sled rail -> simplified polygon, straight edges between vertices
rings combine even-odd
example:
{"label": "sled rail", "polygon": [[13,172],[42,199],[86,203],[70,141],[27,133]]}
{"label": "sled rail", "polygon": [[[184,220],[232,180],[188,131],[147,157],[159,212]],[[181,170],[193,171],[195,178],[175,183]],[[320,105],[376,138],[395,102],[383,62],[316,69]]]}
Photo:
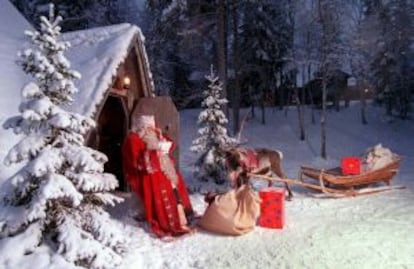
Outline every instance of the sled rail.
{"label": "sled rail", "polygon": [[319,181],[323,181],[324,185],[331,186],[335,186],[335,188],[350,188],[361,187],[375,183],[382,182],[390,186],[390,182],[398,172],[401,160],[401,157],[397,155],[394,155],[393,162],[389,164],[382,168],[375,170],[355,175],[342,175],[340,167],[326,170],[327,169],[319,169],[307,166],[301,166],[299,178],[303,182],[305,177]]}
{"label": "sled rail", "polygon": [[[283,182],[292,185],[297,185],[321,192],[324,196],[336,198],[349,197],[353,197],[363,195],[373,194],[386,191],[400,189],[404,189],[404,186],[390,186],[390,182],[394,176],[398,173],[401,157],[396,155],[393,162],[383,168],[369,172],[357,175],[342,175],[341,170],[337,168],[327,170],[323,169],[318,169],[306,166],[302,166],[299,175],[299,179],[278,178],[270,176],[249,173],[248,176],[252,178],[262,179],[272,182]],[[370,187],[371,184],[382,182],[386,183],[386,186],[374,187]],[[315,180],[311,183],[303,181],[305,176]]]}

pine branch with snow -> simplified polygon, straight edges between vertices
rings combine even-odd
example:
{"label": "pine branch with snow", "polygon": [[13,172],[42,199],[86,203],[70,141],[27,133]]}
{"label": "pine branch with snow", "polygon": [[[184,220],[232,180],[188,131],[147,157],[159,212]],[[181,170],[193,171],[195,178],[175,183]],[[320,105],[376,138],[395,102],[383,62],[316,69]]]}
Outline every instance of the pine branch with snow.
{"label": "pine branch with snow", "polygon": [[205,77],[209,82],[208,89],[203,92],[204,98],[201,105],[203,109],[200,113],[198,119],[198,123],[200,127],[198,131],[199,137],[192,141],[191,150],[201,154],[196,163],[197,173],[197,177],[205,181],[211,179],[218,183],[223,183],[225,176],[225,171],[223,155],[223,149],[235,143],[235,139],[228,136],[225,125],[229,122],[221,108],[227,103],[226,99],[221,97],[222,86],[218,78],[211,68],[211,74]]}
{"label": "pine branch with snow", "polygon": [[22,101],[19,107],[19,115],[11,117],[2,126],[24,136],[21,140],[11,148],[4,160],[5,165],[20,163],[22,167],[7,181],[11,189],[4,198],[4,209],[0,213],[0,238],[5,241],[19,236],[27,239],[21,243],[28,245],[20,249],[31,252],[37,245],[48,244],[70,262],[88,268],[116,268],[120,265],[127,241],[116,223],[112,223],[110,216],[102,209],[106,205],[113,205],[123,200],[109,192],[118,187],[118,182],[113,175],[105,173],[103,166],[107,159],[105,155],[84,145],[84,136],[95,124],[91,118],[67,111],[62,107],[73,101],[72,97],[78,90],[73,82],[81,75],[70,68],[70,63],[63,54],[71,45],[59,40],[61,17],[55,17],[52,11],[48,18],[42,17],[40,31],[31,31],[26,33],[31,39],[33,47],[18,54],[19,58],[18,63],[26,73],[32,76],[34,80],[22,88]]}

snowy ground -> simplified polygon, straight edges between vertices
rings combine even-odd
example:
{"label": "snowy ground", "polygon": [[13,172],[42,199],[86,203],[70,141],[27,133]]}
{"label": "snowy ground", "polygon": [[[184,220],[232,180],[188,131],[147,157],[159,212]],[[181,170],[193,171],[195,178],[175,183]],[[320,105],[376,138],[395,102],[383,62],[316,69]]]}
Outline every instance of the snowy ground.
{"label": "snowy ground", "polygon": [[[247,140],[247,147],[268,147],[282,150],[284,154],[284,168],[289,178],[296,178],[300,165],[306,164],[329,167],[337,165],[341,157],[347,155],[360,155],[367,148],[380,142],[404,157],[400,172],[394,179],[393,184],[407,186],[405,190],[397,190],[379,194],[354,198],[336,199],[315,198],[305,189],[294,187],[295,195],[293,201],[286,203],[286,227],[282,230],[275,230],[258,227],[251,233],[238,237],[222,236],[201,231],[193,235],[188,235],[170,242],[165,242],[151,236],[143,222],[137,222],[133,218],[137,213],[137,203],[130,194],[121,194],[128,199],[116,208],[111,210],[115,218],[125,225],[125,232],[131,239],[131,244],[122,269],[157,268],[290,268],[414,268],[414,165],[413,120],[388,122],[383,115],[383,110],[369,105],[368,116],[368,125],[361,125],[359,119],[359,104],[353,106],[340,112],[330,111],[328,117],[328,162],[318,158],[320,129],[318,124],[314,125],[310,124],[310,110],[306,116],[306,142],[300,142],[298,136],[297,113],[292,107],[286,118],[284,112],[276,108],[267,110],[267,124],[262,126],[256,118],[248,121],[243,132],[243,138]],[[181,150],[180,167],[190,188],[205,190],[208,186],[200,187],[200,183],[192,179],[192,166],[196,156],[187,149],[196,135],[196,122],[199,110],[181,110]],[[33,254],[17,259],[13,254],[15,246],[0,249],[0,268],[12,269],[19,268],[70,268],[58,257],[48,257],[49,249],[41,248]],[[205,206],[202,195],[192,193],[191,198],[196,212],[203,213]]]}
{"label": "snowy ground", "polygon": [[[300,165],[307,164],[331,167],[338,164],[341,157],[347,155],[359,155],[367,148],[381,142],[403,156],[403,162],[400,173],[394,178],[393,185],[406,185],[406,189],[362,197],[342,199],[325,199],[312,197],[304,189],[296,188],[294,201],[286,203],[286,214],[287,222],[284,230],[275,230],[258,227],[251,233],[238,237],[228,237],[202,232],[167,243],[153,238],[137,223],[130,218],[135,209],[129,204],[124,204],[123,214],[117,214],[127,225],[126,229],[130,231],[134,246],[126,259],[124,268],[306,268],[414,268],[414,165],[414,144],[412,138],[414,134],[413,120],[407,121],[394,120],[390,124],[383,115],[383,110],[370,106],[368,112],[368,125],[364,126],[359,121],[359,105],[355,104],[351,107],[340,112],[330,111],[328,119],[328,150],[329,160],[325,162],[318,158],[320,130],[318,124],[311,125],[309,110],[306,117],[307,142],[298,141],[297,115],[295,110],[290,110],[286,119],[283,111],[276,109],[269,109],[267,115],[268,125],[261,125],[257,119],[249,120],[243,133],[248,142],[246,146],[278,148],[284,152],[284,167],[289,177],[295,178]],[[187,150],[196,134],[196,121],[199,110],[187,110],[181,112],[181,168],[190,187],[198,189],[198,183],[191,179],[191,165],[196,157]],[[202,213],[205,206],[200,195],[193,194],[191,198],[197,211]]]}

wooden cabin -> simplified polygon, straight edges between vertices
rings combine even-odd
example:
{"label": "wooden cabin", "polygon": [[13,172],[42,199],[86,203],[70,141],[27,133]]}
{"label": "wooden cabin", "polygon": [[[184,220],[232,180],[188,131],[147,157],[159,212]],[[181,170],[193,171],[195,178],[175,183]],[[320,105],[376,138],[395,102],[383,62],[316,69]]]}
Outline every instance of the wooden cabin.
{"label": "wooden cabin", "polygon": [[88,134],[87,143],[91,146],[106,154],[108,161],[105,165],[105,171],[113,174],[118,178],[121,190],[126,190],[127,186],[123,176],[122,163],[122,144],[130,128],[131,116],[134,110],[141,98],[154,98],[152,81],[142,40],[137,32],[131,39],[126,49],[126,56],[119,62],[112,80],[104,94],[102,101],[98,103],[94,117],[97,124],[96,128]]}
{"label": "wooden cabin", "polygon": [[[130,129],[134,117],[145,114],[154,115],[157,124],[167,135],[171,137],[177,146],[174,154],[178,161],[179,127],[179,115],[170,97],[155,97],[147,56],[143,42],[143,37],[139,28],[129,24],[121,24],[107,27],[103,27],[64,34],[69,41],[73,39],[75,49],[79,43],[78,50],[73,50],[73,53],[86,54],[81,50],[85,45],[87,54],[91,58],[89,62],[95,64],[89,67],[79,64],[79,68],[83,70],[84,75],[80,83],[82,89],[86,91],[90,90],[87,85],[92,85],[97,94],[92,94],[95,102],[89,101],[88,110],[84,114],[90,113],[96,121],[97,127],[88,134],[87,140],[88,145],[99,150],[107,155],[108,161],[105,165],[105,171],[114,174],[119,180],[121,190],[128,190],[127,185],[123,178],[122,159],[122,148],[123,142]],[[91,40],[98,40],[91,50],[91,43],[78,40],[85,37]],[[73,62],[78,63],[85,60],[79,55],[73,55]],[[80,104],[86,100],[78,100]]]}
{"label": "wooden cabin", "polygon": [[[164,130],[174,141],[178,145],[178,125],[179,119],[175,107],[170,98],[166,97],[156,97],[144,44],[144,39],[139,27],[126,23],[121,24],[63,33],[61,38],[72,45],[65,53],[73,69],[79,72],[82,77],[74,83],[79,90],[73,97],[73,102],[67,109],[73,112],[92,117],[97,123],[96,128],[89,133],[86,138],[88,145],[101,151],[108,156],[108,161],[105,166],[105,171],[115,174],[119,181],[121,190],[128,190],[127,186],[123,179],[121,151],[122,143],[130,128],[132,115],[145,114],[156,114],[156,120]],[[18,113],[17,109],[21,99],[20,92],[22,88],[31,78],[24,74],[20,67],[16,63],[17,50],[22,50],[29,42],[23,31],[35,29],[30,24],[8,0],[0,0],[1,5],[0,14],[0,34],[3,44],[0,48],[0,68],[6,72],[0,74],[1,81],[0,92],[2,96],[0,110],[0,125],[11,115]],[[0,159],[4,158],[8,151],[10,145],[17,143],[18,137],[5,130],[0,128],[0,136],[4,138],[0,142]],[[8,178],[14,171],[0,163],[0,178]]]}

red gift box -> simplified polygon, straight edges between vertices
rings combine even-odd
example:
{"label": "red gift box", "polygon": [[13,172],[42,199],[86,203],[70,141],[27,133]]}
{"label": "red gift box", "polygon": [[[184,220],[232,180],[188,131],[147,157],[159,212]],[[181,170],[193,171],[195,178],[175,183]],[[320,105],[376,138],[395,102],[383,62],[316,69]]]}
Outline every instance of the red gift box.
{"label": "red gift box", "polygon": [[343,157],[341,162],[342,174],[347,175],[351,175],[360,174],[361,168],[361,161],[359,157]]}
{"label": "red gift box", "polygon": [[265,188],[259,192],[259,196],[261,199],[261,212],[259,220],[259,225],[263,227],[277,229],[282,229],[284,225],[284,218],[285,220],[284,212],[285,190],[277,188]]}

